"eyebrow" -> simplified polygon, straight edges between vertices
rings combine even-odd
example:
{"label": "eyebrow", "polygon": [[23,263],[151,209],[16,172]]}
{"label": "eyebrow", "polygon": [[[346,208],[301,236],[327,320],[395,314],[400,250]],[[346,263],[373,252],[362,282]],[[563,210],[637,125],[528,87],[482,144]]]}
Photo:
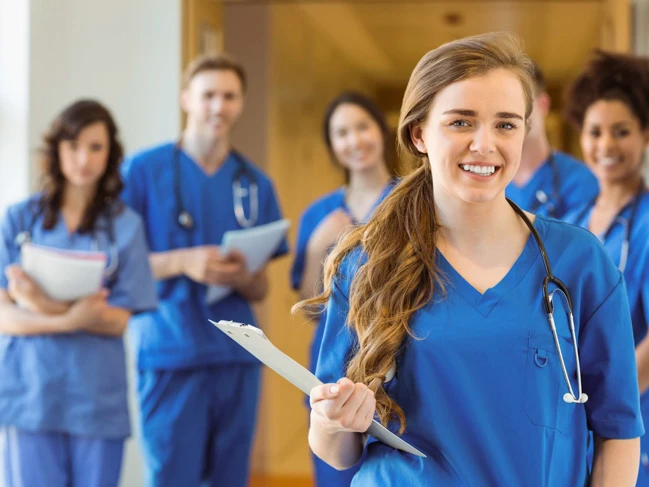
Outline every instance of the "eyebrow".
{"label": "eyebrow", "polygon": [[[454,109],[443,112],[443,115],[450,114],[454,114],[471,117],[476,117],[478,116],[477,112],[473,110],[459,109]],[[496,115],[497,118],[512,119],[518,119],[522,121],[523,117],[515,113],[509,112],[498,112]]]}
{"label": "eyebrow", "polygon": [[[628,120],[626,121],[619,121],[612,124],[611,123],[612,128],[617,128],[624,127],[630,124],[632,124],[632,121]],[[598,127],[602,125],[601,123],[597,122],[592,122],[588,125]]]}

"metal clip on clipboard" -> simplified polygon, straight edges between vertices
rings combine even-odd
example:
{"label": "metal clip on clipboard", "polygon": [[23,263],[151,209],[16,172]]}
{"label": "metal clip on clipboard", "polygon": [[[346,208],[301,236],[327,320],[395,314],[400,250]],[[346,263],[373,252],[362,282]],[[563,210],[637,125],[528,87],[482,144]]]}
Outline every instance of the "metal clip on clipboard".
{"label": "metal clip on clipboard", "polygon": [[[210,322],[262,362],[309,396],[312,388],[323,383],[318,378],[305,368],[273,345],[260,328],[254,326],[223,320],[217,322],[210,320]],[[371,435],[383,443],[396,449],[421,457],[426,457],[426,455],[390,431],[374,420],[367,431]]]}

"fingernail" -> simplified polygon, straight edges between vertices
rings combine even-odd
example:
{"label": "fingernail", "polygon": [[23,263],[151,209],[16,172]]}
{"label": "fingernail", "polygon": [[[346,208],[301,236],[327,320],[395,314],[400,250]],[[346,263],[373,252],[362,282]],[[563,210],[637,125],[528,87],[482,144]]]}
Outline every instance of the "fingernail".
{"label": "fingernail", "polygon": [[331,385],[330,391],[331,393],[336,394],[339,392],[339,386],[337,385],[333,385],[332,387]]}

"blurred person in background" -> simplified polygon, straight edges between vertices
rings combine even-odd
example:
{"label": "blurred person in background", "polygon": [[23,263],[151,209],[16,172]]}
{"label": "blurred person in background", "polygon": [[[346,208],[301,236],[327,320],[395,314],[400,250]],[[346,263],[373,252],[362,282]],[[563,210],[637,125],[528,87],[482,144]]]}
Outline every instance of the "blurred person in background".
{"label": "blurred person in background", "polygon": [[[68,486],[113,487],[118,486],[125,440],[131,432],[127,404],[127,378],[122,335],[131,316],[154,309],[156,305],[155,285],[147,257],[148,253],[141,218],[119,200],[122,184],[119,172],[122,155],[117,126],[107,109],[96,101],[82,100],[67,107],[56,117],[44,139],[42,157],[44,184],[40,192],[9,208],[1,224],[0,275],[0,439],[4,469],[0,474],[3,487]],[[44,292],[20,265],[22,245],[28,242],[65,251],[101,251],[108,255],[104,290],[73,302],[57,301]]]}

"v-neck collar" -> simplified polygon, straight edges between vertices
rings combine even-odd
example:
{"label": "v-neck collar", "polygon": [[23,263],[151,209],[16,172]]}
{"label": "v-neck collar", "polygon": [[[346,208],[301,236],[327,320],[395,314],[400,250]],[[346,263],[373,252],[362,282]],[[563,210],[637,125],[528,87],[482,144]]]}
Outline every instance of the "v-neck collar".
{"label": "v-neck collar", "polygon": [[382,202],[393,187],[397,182],[396,178],[392,178],[384,188],[367,213],[361,221],[357,221],[352,213],[346,203],[345,196],[345,188],[344,186],[339,189],[340,206],[347,215],[351,218],[354,225],[362,224],[368,220],[373,213],[377,206]]}
{"label": "v-neck collar", "polygon": [[210,180],[217,178],[221,173],[225,171],[227,166],[229,166],[233,157],[232,151],[229,151],[226,157],[216,171],[210,174],[208,174],[198,162],[185,151],[181,147],[180,151],[183,157],[181,157],[192,166],[194,171],[198,172],[202,178]]}
{"label": "v-neck collar", "polygon": [[[504,277],[494,286],[488,289],[482,294],[467,281],[450,263],[441,253],[437,251],[437,264],[452,288],[458,295],[483,316],[487,317],[504,297],[516,288],[530,270],[533,264],[540,256],[540,252],[532,234],[530,234],[521,253]],[[543,241],[547,232],[547,226],[541,217],[537,216],[534,223],[535,228]]]}
{"label": "v-neck collar", "polygon": [[[627,213],[631,213],[635,207],[640,204],[642,197],[649,191],[643,186],[636,194],[633,199],[621,208],[605,230],[596,236],[602,243],[606,243],[614,228],[622,217]],[[583,209],[578,216],[575,222],[578,225],[588,229],[597,197],[594,197]]]}

